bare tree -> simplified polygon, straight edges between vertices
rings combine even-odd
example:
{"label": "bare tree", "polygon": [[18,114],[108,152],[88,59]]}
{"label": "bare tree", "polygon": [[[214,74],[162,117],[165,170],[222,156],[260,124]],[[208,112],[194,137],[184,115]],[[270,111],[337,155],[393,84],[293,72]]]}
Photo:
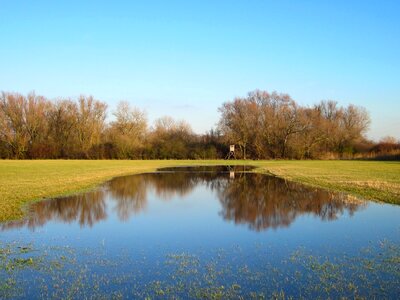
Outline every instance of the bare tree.
{"label": "bare tree", "polygon": [[114,142],[117,148],[119,158],[139,158],[140,156],[139,152],[143,148],[145,139],[147,134],[147,121],[145,113],[136,108],[131,108],[128,102],[119,102],[116,112],[114,114],[116,120],[110,124],[110,140]]}
{"label": "bare tree", "polygon": [[48,114],[49,132],[50,137],[55,149],[55,156],[59,158],[68,157],[72,157],[75,151],[77,151],[76,146],[77,141],[76,138],[76,132],[78,109],[76,103],[70,100],[63,99],[65,100],[59,100],[52,105]]}
{"label": "bare tree", "polygon": [[248,145],[254,141],[255,137],[255,129],[257,121],[258,110],[257,109],[257,103],[251,99],[241,98],[237,98],[232,102],[225,102],[219,110],[221,114],[221,118],[219,124],[219,128],[224,136],[226,141],[230,144],[234,144],[238,145],[241,151],[243,159],[247,158]]}
{"label": "bare tree", "polygon": [[48,131],[47,114],[51,105],[51,104],[47,99],[42,96],[38,96],[33,92],[29,93],[27,97],[23,107],[24,123],[24,127],[27,133],[29,139],[28,150],[28,154],[30,158],[46,157],[47,153],[46,145],[46,141],[48,137]]}
{"label": "bare tree", "polygon": [[28,149],[29,137],[25,128],[25,121],[24,110],[26,99],[22,95],[15,93],[8,93],[2,92],[0,100],[0,138],[9,148],[11,152],[11,157],[16,158],[24,158]]}
{"label": "bare tree", "polygon": [[107,105],[105,103],[95,100],[92,96],[86,97],[81,95],[78,101],[78,108],[76,124],[77,137],[79,148],[82,152],[83,155],[87,158],[89,158],[89,151],[91,148],[93,146],[100,143],[100,139],[104,129],[105,123]]}
{"label": "bare tree", "polygon": [[175,158],[179,159],[188,158],[190,155],[190,148],[194,138],[194,134],[189,124],[184,121],[176,121],[172,118],[167,116],[157,119],[154,123],[153,129],[151,133],[151,152],[150,157],[155,158],[170,159]]}

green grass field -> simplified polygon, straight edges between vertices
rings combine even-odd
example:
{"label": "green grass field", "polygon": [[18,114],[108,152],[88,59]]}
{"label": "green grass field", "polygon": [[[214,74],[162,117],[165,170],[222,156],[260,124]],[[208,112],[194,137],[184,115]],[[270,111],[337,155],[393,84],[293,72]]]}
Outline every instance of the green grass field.
{"label": "green grass field", "polygon": [[[166,160],[142,161],[114,160],[44,160],[24,161],[2,160],[0,164],[0,221],[10,220],[20,218],[24,215],[24,208],[27,203],[41,199],[74,193],[92,188],[101,183],[116,176],[153,171],[160,167],[190,165],[226,165],[227,161],[218,160],[206,161],[170,161]],[[364,198],[392,203],[400,204],[400,162],[342,161],[229,161],[229,164],[242,164],[253,165],[257,167],[256,172],[271,173],[280,177],[314,186],[337,191],[344,191]]]}

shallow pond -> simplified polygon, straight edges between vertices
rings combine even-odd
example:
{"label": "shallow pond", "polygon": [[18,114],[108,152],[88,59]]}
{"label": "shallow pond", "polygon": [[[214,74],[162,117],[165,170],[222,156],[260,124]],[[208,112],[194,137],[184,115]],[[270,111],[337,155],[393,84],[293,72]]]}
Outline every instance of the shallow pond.
{"label": "shallow pond", "polygon": [[400,293],[400,207],[361,200],[351,196],[308,187],[266,175],[251,173],[247,167],[228,167],[199,167],[163,169],[158,172],[115,178],[95,190],[74,196],[42,201],[30,206],[28,217],[24,220],[0,224],[0,280],[0,298],[184,298],[316,298],[361,297],[396,298]]}

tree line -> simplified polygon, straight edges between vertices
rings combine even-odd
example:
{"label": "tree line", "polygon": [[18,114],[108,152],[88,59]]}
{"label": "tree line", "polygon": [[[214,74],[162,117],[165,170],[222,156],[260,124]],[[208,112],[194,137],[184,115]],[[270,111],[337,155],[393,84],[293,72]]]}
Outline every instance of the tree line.
{"label": "tree line", "polygon": [[2,92],[0,96],[0,158],[20,159],[59,158],[75,159],[79,158],[90,159],[216,159],[225,157],[231,143],[237,146],[236,158],[266,159],[270,158],[313,159],[317,158],[340,157],[373,151],[378,145],[368,141],[365,137],[370,121],[369,115],[364,108],[351,105],[344,107],[333,101],[323,101],[311,107],[300,106],[289,95],[256,90],[245,97],[237,98],[222,104],[220,108],[220,119],[217,127],[203,134],[195,134],[190,125],[184,121],[179,121],[167,116],[160,118],[149,124],[145,112],[122,101],[112,113],[113,117],[109,122],[107,118],[108,109],[107,104],[90,96],[81,96],[76,99],[63,98],[51,100],[32,92],[25,96],[18,93]]}
{"label": "tree line", "polygon": [[303,107],[299,105],[287,94],[280,94],[276,92],[270,93],[263,91],[255,91],[250,93],[244,98],[237,98],[230,102],[224,103],[220,110],[221,114],[220,127],[225,138],[232,141],[240,147],[243,157],[268,158],[294,158],[301,159],[318,157],[322,154],[335,153],[341,156],[346,153],[351,153],[355,150],[356,144],[365,140],[364,135],[370,123],[370,118],[365,108],[352,105],[345,107],[340,107],[336,101],[322,101],[312,107]]}
{"label": "tree line", "polygon": [[214,130],[202,135],[196,135],[186,121],[177,121],[170,117],[163,117],[157,120],[150,127],[145,112],[137,108],[132,107],[126,102],[120,102],[113,113],[114,119],[107,123],[107,104],[90,96],[81,96],[77,99],[62,99],[50,100],[32,92],[25,96],[18,93],[2,92],[0,96],[0,158],[21,159],[57,158],[78,159],[197,159],[215,158],[222,157],[225,150],[220,142],[220,138]]}

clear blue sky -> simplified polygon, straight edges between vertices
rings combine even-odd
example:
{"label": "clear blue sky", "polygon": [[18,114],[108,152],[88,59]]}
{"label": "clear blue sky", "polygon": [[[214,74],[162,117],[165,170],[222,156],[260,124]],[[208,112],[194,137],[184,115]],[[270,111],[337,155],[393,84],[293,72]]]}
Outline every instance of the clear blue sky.
{"label": "clear blue sky", "polygon": [[126,100],[138,107],[146,110],[150,120],[165,115],[187,120],[197,132],[203,132],[215,125],[219,117],[217,109],[222,103],[255,89],[275,90],[288,93],[302,105],[311,105],[322,99],[336,100],[343,105],[350,103],[365,106],[372,116],[372,124],[369,137],[377,139],[388,134],[400,138],[400,1],[172,1],[30,1],[0,0],[0,90],[26,93],[33,90],[48,97],[74,97],[80,94],[90,94],[108,103],[112,111],[118,100]]}

